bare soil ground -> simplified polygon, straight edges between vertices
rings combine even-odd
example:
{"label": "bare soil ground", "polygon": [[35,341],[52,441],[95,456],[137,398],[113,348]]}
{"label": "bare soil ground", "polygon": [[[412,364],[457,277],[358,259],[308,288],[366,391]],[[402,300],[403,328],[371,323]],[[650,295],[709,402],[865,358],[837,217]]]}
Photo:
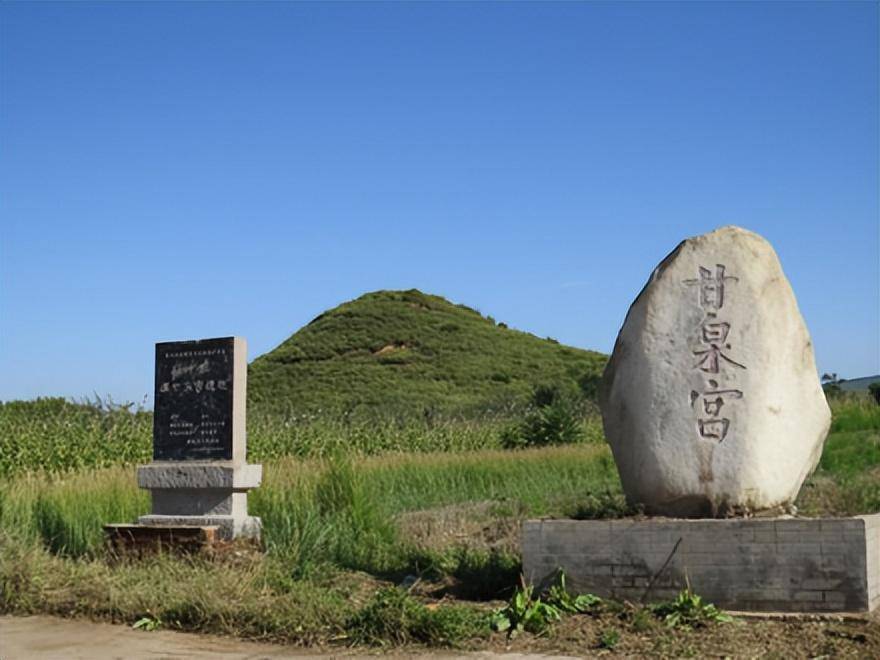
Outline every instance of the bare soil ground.
{"label": "bare soil ground", "polygon": [[[149,660],[168,659],[265,660],[324,657],[374,657],[382,652],[365,653],[362,649],[330,648],[305,650],[288,646],[258,643],[216,636],[169,631],[142,632],[123,626],[80,620],[71,620],[42,616],[20,617],[0,616],[0,659],[5,660]],[[467,654],[474,659],[494,660],[502,657],[506,660],[522,660],[539,657],[543,660],[565,660],[565,656],[541,655],[484,651]],[[398,657],[426,656],[436,660],[459,657],[460,653],[431,652],[416,650],[398,650],[391,655]]]}
{"label": "bare soil ground", "polygon": [[[463,648],[444,652],[413,647],[393,649],[393,656],[404,657],[452,658],[465,654],[473,658],[606,657],[822,658],[880,658],[880,619],[876,613],[869,617],[810,617],[742,618],[730,624],[721,624],[699,629],[669,629],[659,622],[647,620],[640,623],[627,619],[627,615],[573,616],[556,625],[548,636],[521,635],[509,641],[502,633]],[[342,646],[315,647],[310,649],[172,631],[138,631],[125,626],[40,616],[30,617],[6,617],[0,617],[0,659],[5,660],[33,659],[95,660],[177,658],[262,659],[314,657],[318,655],[361,657],[389,653],[390,649],[353,649]],[[610,649],[607,642],[616,636],[609,631],[617,631],[617,640]]]}
{"label": "bare soil ground", "polygon": [[16,617],[4,616],[0,618],[0,659],[7,660],[35,659],[44,660],[132,660],[164,658],[220,659],[224,660],[241,659],[306,657],[306,652],[297,652],[289,647],[264,644],[214,636],[165,631],[143,632],[124,626],[80,620],[61,619],[45,616]]}
{"label": "bare soil ground", "polygon": [[[794,617],[773,619],[749,617],[737,618],[733,623],[713,625],[697,629],[670,629],[657,620],[635,621],[611,615],[592,617],[583,615],[570,617],[554,627],[548,637],[522,637],[507,648],[521,652],[560,653],[579,656],[688,658],[880,658],[880,622],[875,614],[872,618],[851,617],[803,618]],[[604,646],[603,639],[613,638],[612,630],[617,631],[619,638],[611,649]],[[491,644],[496,649],[500,640],[496,639]]]}

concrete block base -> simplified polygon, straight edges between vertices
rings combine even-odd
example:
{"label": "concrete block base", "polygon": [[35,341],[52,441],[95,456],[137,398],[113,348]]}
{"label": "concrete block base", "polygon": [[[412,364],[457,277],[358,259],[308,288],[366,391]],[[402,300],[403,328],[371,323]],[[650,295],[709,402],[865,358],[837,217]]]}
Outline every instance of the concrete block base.
{"label": "concrete block base", "polygon": [[138,486],[145,489],[161,489],[226,488],[240,490],[254,489],[260,485],[262,476],[262,466],[258,464],[237,464],[224,462],[172,461],[158,461],[145,465],[139,466],[137,472]]}
{"label": "concrete block base", "polygon": [[558,520],[536,520],[524,522],[522,544],[525,579],[538,584],[562,568],[572,591],[636,602],[652,602],[670,599],[688,584],[706,600],[726,609],[744,611],[802,612],[867,612],[880,605],[880,514],[838,519],[663,519],[592,521]]}
{"label": "concrete block base", "polygon": [[139,525],[158,527],[171,526],[217,526],[219,539],[226,540],[242,537],[259,540],[261,531],[260,519],[247,514],[247,491],[258,486],[261,482],[262,470],[261,465],[238,464],[226,462],[166,461],[138,467],[138,486],[150,490],[152,503],[151,514],[138,518]]}

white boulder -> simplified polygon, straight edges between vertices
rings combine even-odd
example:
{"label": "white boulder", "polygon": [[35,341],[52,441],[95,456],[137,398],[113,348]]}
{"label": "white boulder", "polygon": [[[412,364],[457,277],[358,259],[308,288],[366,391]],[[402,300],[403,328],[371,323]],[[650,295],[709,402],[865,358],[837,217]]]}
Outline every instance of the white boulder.
{"label": "white boulder", "polygon": [[628,500],[655,514],[692,517],[746,513],[789,506],[818,462],[830,424],[830,412],[818,379],[812,344],[791,288],[772,247],[760,235],[730,225],[684,241],[658,265],[627,314],[602,380],[601,403],[604,426]]}

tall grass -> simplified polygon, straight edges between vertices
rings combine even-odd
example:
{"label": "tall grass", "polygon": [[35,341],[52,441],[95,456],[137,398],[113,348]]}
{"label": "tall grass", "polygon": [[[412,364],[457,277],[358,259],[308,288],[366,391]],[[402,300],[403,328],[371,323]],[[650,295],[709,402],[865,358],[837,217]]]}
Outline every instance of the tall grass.
{"label": "tall grass", "polygon": [[[322,563],[377,572],[399,569],[406,563],[404,544],[398,536],[393,518],[400,513],[456,503],[491,500],[511,503],[516,511],[533,515],[558,512],[572,500],[585,494],[620,490],[607,447],[584,446],[510,452],[490,451],[457,454],[397,455],[364,458],[356,462],[340,456],[323,459],[300,460],[289,458],[266,466],[265,484],[250,494],[250,511],[263,519],[265,544],[269,553],[282,558],[293,576],[301,576]],[[137,489],[132,468],[116,467],[86,471],[67,477],[29,475],[8,481],[0,490],[0,525],[6,533],[39,543],[58,556],[85,557],[100,554],[103,523],[130,521],[149,510],[148,495]]]}
{"label": "tall grass", "polygon": [[432,454],[409,456],[389,456],[366,463],[371,467],[366,487],[373,496],[380,499],[391,513],[480,500],[514,501],[520,503],[531,513],[537,515],[551,512],[570,500],[590,493],[619,492],[620,488],[616,468],[606,445],[581,445],[542,450],[526,450],[519,452],[496,450],[465,454]]}
{"label": "tall grass", "polygon": [[833,419],[831,429],[831,433],[846,431],[871,430],[880,430],[880,406],[870,396],[863,394],[843,394],[829,398]]}
{"label": "tall grass", "polygon": [[56,477],[29,475],[13,480],[2,487],[0,501],[0,529],[21,539],[38,541],[55,554],[74,558],[92,556],[100,553],[103,537],[103,525],[112,522],[128,522],[149,511],[149,495],[136,488],[131,470],[118,468],[87,470],[60,478]]}
{"label": "tall grass", "polygon": [[[410,574],[463,583],[459,592],[477,600],[498,596],[514,585],[521,566],[517,555],[473,549],[457,544],[425,549],[402,534],[398,515],[447,503],[494,499],[508,503],[515,515],[557,511],[560,495],[606,488],[613,480],[606,447],[583,446],[509,452],[487,451],[445,455],[391,455],[360,458],[286,459],[267,465],[265,484],[251,494],[250,510],[263,519],[265,556],[223,564],[200,559],[160,557],[140,562],[105,563],[102,559],[101,524],[131,520],[148,509],[146,498],[136,487],[132,468],[118,467],[85,470],[75,476],[25,475],[5,482],[0,489],[0,612],[80,613],[131,622],[145,615],[177,627],[304,641],[354,634],[353,639],[371,643],[382,640],[362,638],[374,610],[387,606],[360,593],[366,574],[397,581]],[[405,637],[437,642],[453,634],[472,634],[475,614],[444,610],[434,617],[412,603],[393,601],[416,618]]]}

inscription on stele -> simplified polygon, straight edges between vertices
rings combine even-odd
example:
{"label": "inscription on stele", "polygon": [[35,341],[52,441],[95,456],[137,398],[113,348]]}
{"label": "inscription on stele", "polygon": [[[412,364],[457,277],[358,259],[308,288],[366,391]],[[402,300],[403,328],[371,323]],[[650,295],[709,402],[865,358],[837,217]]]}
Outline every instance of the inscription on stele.
{"label": "inscription on stele", "polygon": [[728,340],[732,324],[719,318],[725,301],[727,282],[737,283],[740,278],[724,274],[727,267],[723,264],[716,264],[714,268],[698,266],[699,278],[684,280],[684,285],[697,288],[699,304],[704,314],[701,325],[697,330],[699,349],[692,351],[695,361],[692,368],[706,374],[704,391],[691,390],[689,396],[690,406],[697,410],[696,431],[700,438],[719,443],[726,439],[733,419],[722,414],[722,408],[732,400],[741,399],[745,396],[741,390],[723,386],[727,371],[738,369],[746,370],[746,366],[730,356],[727,352],[734,348]]}
{"label": "inscription on stele", "polygon": [[232,431],[233,419],[234,337],[191,341],[156,343],[153,445],[153,460],[231,460],[233,453]]}

